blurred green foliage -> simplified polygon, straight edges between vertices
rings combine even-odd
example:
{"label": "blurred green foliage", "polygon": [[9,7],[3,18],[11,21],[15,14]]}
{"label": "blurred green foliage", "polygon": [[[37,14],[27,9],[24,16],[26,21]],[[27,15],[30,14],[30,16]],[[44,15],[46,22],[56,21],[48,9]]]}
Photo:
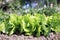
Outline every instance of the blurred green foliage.
{"label": "blurred green foliage", "polygon": [[1,14],[0,19],[0,25],[1,23],[0,28],[0,32],[7,33],[5,34],[11,35],[15,33],[19,32],[19,34],[25,33],[23,34],[28,35],[34,35],[38,37],[42,34],[45,36],[48,36],[51,31],[51,30],[56,32],[60,32],[59,30],[60,28],[60,20],[59,16],[60,18],[60,13],[54,13],[53,15],[47,16],[44,14],[35,13],[31,14],[28,13],[23,15],[18,15],[14,13],[12,14],[6,14],[2,13],[2,10],[1,12],[0,16]]}

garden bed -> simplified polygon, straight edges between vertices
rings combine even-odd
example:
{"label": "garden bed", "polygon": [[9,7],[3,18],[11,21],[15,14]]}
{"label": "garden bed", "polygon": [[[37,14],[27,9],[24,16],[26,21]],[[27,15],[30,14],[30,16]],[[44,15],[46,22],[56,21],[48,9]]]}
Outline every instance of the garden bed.
{"label": "garden bed", "polygon": [[[5,14],[4,12],[1,12],[1,14],[0,14],[0,33],[2,33],[0,34],[0,40],[60,40],[60,33],[59,32],[60,32],[60,12],[55,12],[55,10],[52,11],[52,9],[50,10],[50,7],[49,10],[48,9],[42,11],[43,13],[41,14],[40,12],[35,13],[35,12],[34,13],[32,12],[32,14],[31,13],[24,13],[20,15],[17,15],[19,13]],[[5,34],[3,34],[4,32]],[[10,36],[8,36],[9,34]],[[26,35],[28,35],[27,37]],[[44,12],[43,11],[44,11]],[[51,13],[52,12],[52,13]],[[58,32],[58,33],[57,32]],[[7,35],[6,34],[7,34]],[[31,36],[32,35],[32,36]],[[48,36],[48,37],[47,37]]]}
{"label": "garden bed", "polygon": [[49,37],[47,37],[41,36],[37,38],[37,37],[30,36],[18,35],[15,34],[10,36],[4,34],[0,34],[0,40],[60,40],[60,33],[55,33],[57,34],[50,33]]}

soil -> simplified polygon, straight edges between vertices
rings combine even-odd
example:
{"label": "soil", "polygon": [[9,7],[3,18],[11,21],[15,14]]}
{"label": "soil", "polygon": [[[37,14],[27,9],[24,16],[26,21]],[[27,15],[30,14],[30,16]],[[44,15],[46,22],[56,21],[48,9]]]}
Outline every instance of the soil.
{"label": "soil", "polygon": [[41,36],[37,38],[37,37],[30,36],[18,35],[15,34],[10,36],[4,34],[0,34],[0,40],[60,40],[60,33],[56,33],[56,34],[51,33],[50,32],[49,37],[47,37]]}

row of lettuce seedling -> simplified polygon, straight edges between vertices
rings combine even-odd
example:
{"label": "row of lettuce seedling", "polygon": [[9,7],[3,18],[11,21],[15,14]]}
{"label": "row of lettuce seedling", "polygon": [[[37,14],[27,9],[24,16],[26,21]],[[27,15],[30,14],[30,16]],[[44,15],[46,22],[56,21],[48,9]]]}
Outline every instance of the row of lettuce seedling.
{"label": "row of lettuce seedling", "polygon": [[6,34],[11,35],[18,32],[20,34],[29,35],[33,35],[39,37],[42,33],[44,36],[48,36],[51,31],[58,32],[60,32],[60,13],[57,13],[50,16],[46,16],[45,14],[36,14],[30,15],[32,14],[19,15],[15,14],[5,15],[1,17],[0,18],[0,32],[2,32]]}

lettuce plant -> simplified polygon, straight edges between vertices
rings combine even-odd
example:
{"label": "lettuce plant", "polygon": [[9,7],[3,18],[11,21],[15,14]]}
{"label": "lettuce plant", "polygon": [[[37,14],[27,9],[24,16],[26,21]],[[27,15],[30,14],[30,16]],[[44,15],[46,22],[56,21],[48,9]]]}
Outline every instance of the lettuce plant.
{"label": "lettuce plant", "polygon": [[52,30],[56,32],[60,32],[60,13],[55,14],[53,15],[52,24],[51,23],[52,27]]}
{"label": "lettuce plant", "polygon": [[14,14],[6,15],[5,14],[3,18],[0,18],[0,32],[7,33],[5,34],[11,35],[12,35],[12,34],[17,32],[21,34],[24,33],[26,35],[34,35],[38,37],[42,34],[45,36],[48,36],[51,31],[51,30],[56,32],[60,32],[59,30],[60,28],[60,13],[55,14],[50,16],[46,16],[45,14],[35,14],[31,15],[31,14],[20,15]]}

